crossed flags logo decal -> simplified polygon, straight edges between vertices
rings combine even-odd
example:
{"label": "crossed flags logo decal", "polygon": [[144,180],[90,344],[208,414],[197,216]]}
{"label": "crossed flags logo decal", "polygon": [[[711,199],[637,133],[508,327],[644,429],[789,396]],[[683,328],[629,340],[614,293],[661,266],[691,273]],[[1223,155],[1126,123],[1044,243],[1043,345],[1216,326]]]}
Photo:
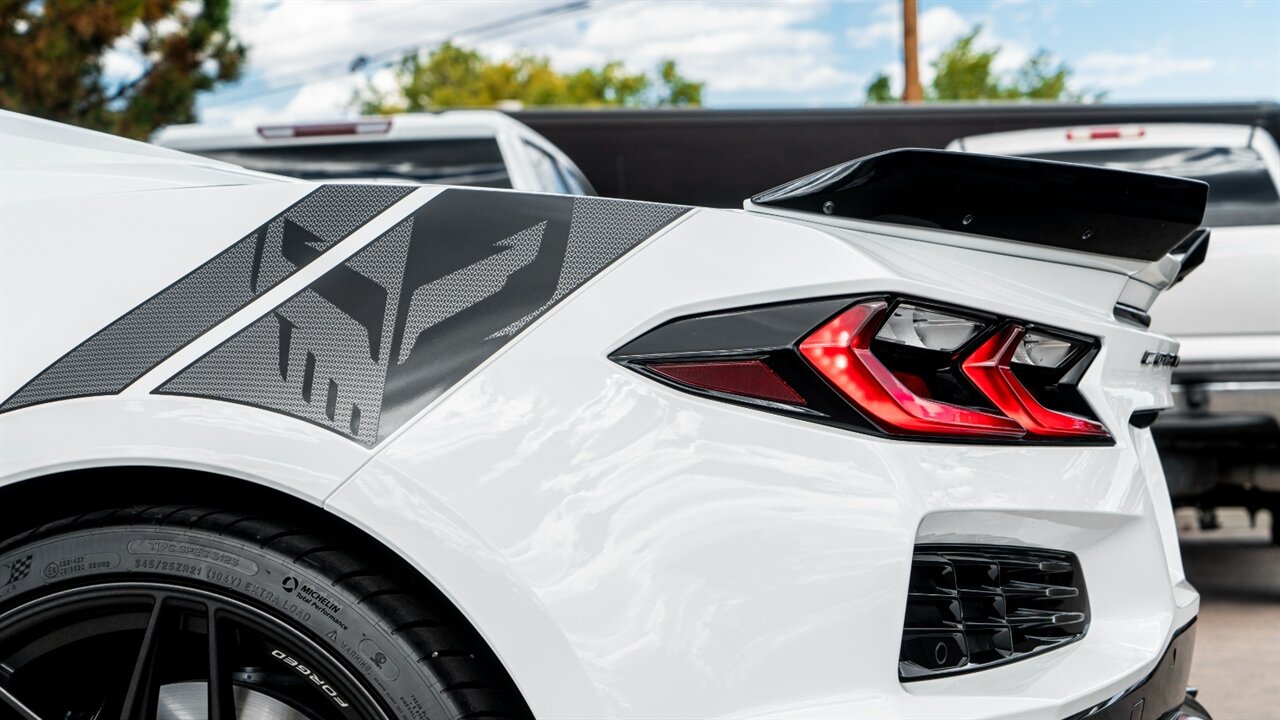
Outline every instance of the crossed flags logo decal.
{"label": "crossed flags logo decal", "polygon": [[0,588],[22,580],[29,574],[33,556],[29,554],[24,557],[16,557],[0,563],[0,579],[4,579],[0,584]]}

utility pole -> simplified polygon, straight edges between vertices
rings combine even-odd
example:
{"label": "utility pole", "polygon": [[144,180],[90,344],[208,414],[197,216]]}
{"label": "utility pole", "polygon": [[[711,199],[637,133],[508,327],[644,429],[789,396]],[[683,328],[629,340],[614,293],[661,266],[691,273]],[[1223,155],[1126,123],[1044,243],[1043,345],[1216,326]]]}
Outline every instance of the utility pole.
{"label": "utility pole", "polygon": [[917,43],[917,23],[916,0],[903,0],[903,33],[904,70],[905,80],[903,98],[904,103],[918,103],[923,101],[923,92],[920,84],[919,75]]}

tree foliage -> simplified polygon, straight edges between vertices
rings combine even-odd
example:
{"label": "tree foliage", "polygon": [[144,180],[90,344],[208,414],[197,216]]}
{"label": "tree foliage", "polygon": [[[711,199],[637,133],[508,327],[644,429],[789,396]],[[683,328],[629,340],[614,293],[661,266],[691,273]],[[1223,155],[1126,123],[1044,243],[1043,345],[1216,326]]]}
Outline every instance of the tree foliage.
{"label": "tree foliage", "polygon": [[868,86],[866,92],[866,99],[867,103],[890,103],[899,100],[892,92],[890,78],[885,73],[879,73],[874,77],[872,81]]}
{"label": "tree foliage", "polygon": [[674,60],[662,62],[655,76],[629,72],[621,62],[611,61],[597,68],[588,67],[566,74],[552,68],[547,58],[529,54],[519,54],[504,60],[492,61],[476,51],[445,42],[426,55],[412,54],[402,59],[395,70],[395,88],[387,92],[370,87],[357,94],[355,101],[366,114],[423,111],[461,107],[492,107],[503,101],[516,101],[526,106],[642,107],[669,106],[700,106],[704,83],[692,81],[681,75]]}
{"label": "tree foliage", "polygon": [[[983,28],[976,25],[969,33],[959,38],[931,64],[935,72],[934,80],[926,89],[926,101],[1029,100],[1046,100],[1075,102],[1101,99],[1101,94],[1076,93],[1068,86],[1073,71],[1064,63],[1054,64],[1052,56],[1042,48],[1007,79],[993,69],[1002,49],[998,46],[981,49],[976,45]],[[891,93],[889,77],[881,73],[867,86],[867,103],[894,102],[897,98]]]}
{"label": "tree foliage", "polygon": [[[145,138],[163,124],[195,121],[195,95],[240,76],[246,51],[229,30],[230,0],[206,0],[194,3],[187,0],[0,0],[0,107],[135,138]],[[132,74],[111,73],[107,65],[114,59],[118,66],[135,66]]]}

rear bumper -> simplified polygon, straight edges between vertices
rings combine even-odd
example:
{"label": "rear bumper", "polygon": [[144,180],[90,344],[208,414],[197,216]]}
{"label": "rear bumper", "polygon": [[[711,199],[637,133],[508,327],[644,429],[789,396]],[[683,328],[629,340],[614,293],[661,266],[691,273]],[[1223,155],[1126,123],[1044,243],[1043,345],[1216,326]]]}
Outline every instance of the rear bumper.
{"label": "rear bumper", "polygon": [[1072,716],[1069,720],[1192,720],[1198,719],[1209,720],[1209,716],[1192,701],[1188,701],[1186,693],[1195,639],[1196,629],[1194,619],[1175,634],[1154,670],[1140,682],[1127,690],[1094,707]]}

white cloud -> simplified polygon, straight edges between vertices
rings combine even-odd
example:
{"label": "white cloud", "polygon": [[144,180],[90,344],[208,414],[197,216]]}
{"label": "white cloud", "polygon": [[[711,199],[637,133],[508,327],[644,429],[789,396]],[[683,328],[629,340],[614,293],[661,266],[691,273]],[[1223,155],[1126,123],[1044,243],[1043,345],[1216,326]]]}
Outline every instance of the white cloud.
{"label": "white cloud", "polygon": [[[949,6],[942,5],[933,7],[920,14],[918,21],[919,25],[919,36],[918,40],[922,56],[931,55],[936,58],[947,47],[960,37],[971,31],[976,22],[965,18]],[[991,32],[984,32],[983,36],[989,36]]]}
{"label": "white cloud", "polygon": [[[410,3],[375,0],[319,3],[308,0],[284,0],[272,3],[237,0],[233,22],[238,36],[250,46],[248,71],[262,80],[258,92],[308,79],[287,104],[287,113],[332,114],[347,105],[356,82],[345,71],[356,56],[420,44],[429,48],[447,37],[497,58],[520,50],[549,57],[557,70],[568,71],[621,59],[631,71],[651,71],[662,59],[676,58],[685,77],[707,81],[708,92],[770,91],[782,94],[824,93],[856,96],[867,75],[842,68],[835,32],[803,26],[825,13],[827,2],[722,3],[711,0],[688,0],[680,3],[598,2],[585,12],[532,20],[511,30],[464,33],[463,29],[557,5],[563,0]],[[219,104],[216,95],[205,105],[211,110]]]}
{"label": "white cloud", "polygon": [[252,127],[261,121],[270,119],[280,113],[279,108],[269,103],[240,103],[202,106],[199,113],[200,122],[208,125]]}
{"label": "white cloud", "polygon": [[[358,56],[374,56],[383,61],[397,60],[399,51],[421,45],[434,46],[461,29],[536,11],[539,5],[550,6],[561,0],[490,0],[484,3],[444,0],[429,3],[394,0],[281,0],[274,2],[235,0],[232,19],[233,32],[249,49],[244,82],[201,98],[201,121],[211,123],[252,123],[257,116],[312,116],[345,114],[354,91],[363,76],[348,71]],[[379,82],[386,76],[385,70],[373,70]]]}
{"label": "white cloud", "polygon": [[[949,5],[936,5],[918,14],[918,51],[922,85],[931,84],[935,74],[931,64],[958,39],[971,31],[975,25],[983,25],[983,30],[974,45],[979,50],[1001,49],[992,67],[995,73],[1008,75],[1024,64],[1031,56],[1031,52],[1020,43],[1000,37],[994,30],[994,24],[990,18],[967,18]],[[856,47],[869,47],[888,42],[901,48],[902,28],[900,9],[897,3],[882,3],[873,12],[873,21],[868,25],[847,29],[846,36]],[[889,73],[895,89],[901,88],[901,69]]]}
{"label": "white cloud", "polygon": [[349,107],[359,87],[359,76],[349,75],[337,78],[306,84],[291,98],[282,112],[289,117],[301,119],[309,117],[337,116],[350,113]]}
{"label": "white cloud", "polygon": [[496,0],[480,3],[449,2],[413,3],[379,0],[316,2],[312,0],[283,0],[271,3],[251,0],[236,0],[232,18],[234,32],[249,48],[249,65],[270,81],[317,69],[342,69],[359,55],[422,43],[435,44],[460,28],[499,18],[527,12],[537,7],[532,3],[515,0]]}
{"label": "white cloud", "polygon": [[873,19],[871,23],[865,26],[856,26],[846,29],[846,38],[856,47],[864,48],[876,46],[882,43],[898,44],[902,38],[901,19],[901,11],[898,2],[886,2],[878,5],[873,11]]}
{"label": "white cloud", "polygon": [[103,76],[109,87],[134,80],[142,74],[145,68],[142,56],[133,49],[125,49],[120,47],[121,43],[118,42],[115,47],[103,54],[102,59]]}
{"label": "white cloud", "polygon": [[[918,48],[922,56],[931,53],[935,56],[959,37],[970,31],[975,23],[964,17],[950,6],[938,5],[918,14]],[[897,2],[879,4],[873,12],[873,20],[869,25],[852,27],[845,31],[846,37],[857,47],[870,47],[881,44],[901,45],[903,33],[901,12]]]}
{"label": "white cloud", "polygon": [[920,18],[920,52],[922,67],[922,82],[931,82],[934,74],[931,65],[958,39],[971,31],[975,25],[983,25],[983,30],[974,43],[978,51],[1000,50],[991,68],[997,73],[1007,75],[1023,65],[1031,57],[1031,53],[1023,44],[998,36],[990,19],[968,20],[949,6],[939,6],[928,9]]}
{"label": "white cloud", "polygon": [[137,21],[127,34],[118,38],[102,57],[103,76],[108,88],[135,80],[145,71],[147,58],[140,52],[139,43],[146,38],[148,33],[145,25]]}
{"label": "white cloud", "polygon": [[827,31],[802,27],[825,12],[825,2],[758,3],[727,3],[708,1],[690,1],[678,3],[633,3],[601,6],[601,11],[589,16],[576,25],[566,24],[520,33],[496,42],[480,43],[481,49],[498,56],[517,48],[549,56],[556,68],[572,69],[616,59],[624,61],[633,71],[650,70],[663,59],[676,58],[684,75],[707,82],[710,93],[756,90],[801,91],[856,85],[863,77],[840,67],[834,35]]}
{"label": "white cloud", "polygon": [[1160,50],[1155,52],[1125,53],[1106,51],[1092,53],[1075,62],[1076,81],[1086,87],[1108,90],[1137,87],[1159,77],[1210,72],[1217,68],[1217,62],[1211,57],[1180,58],[1169,55],[1166,51]]}

